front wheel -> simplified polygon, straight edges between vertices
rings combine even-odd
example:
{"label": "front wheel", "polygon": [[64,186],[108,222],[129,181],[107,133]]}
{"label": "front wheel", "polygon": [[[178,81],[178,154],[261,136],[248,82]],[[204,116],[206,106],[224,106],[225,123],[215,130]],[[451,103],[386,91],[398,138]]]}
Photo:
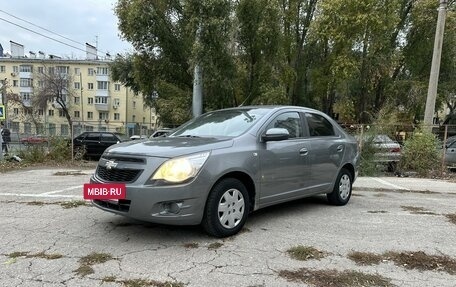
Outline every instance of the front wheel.
{"label": "front wheel", "polygon": [[333,191],[331,193],[327,194],[327,198],[330,204],[341,206],[347,204],[351,196],[352,190],[352,176],[350,172],[346,169],[342,168],[336,180]]}
{"label": "front wheel", "polygon": [[232,178],[226,178],[217,183],[212,189],[208,197],[206,204],[205,213],[202,221],[202,225],[206,232],[215,237],[225,237],[233,235],[239,232],[242,228],[248,216],[249,210],[249,198],[247,190],[244,184],[239,180]]}

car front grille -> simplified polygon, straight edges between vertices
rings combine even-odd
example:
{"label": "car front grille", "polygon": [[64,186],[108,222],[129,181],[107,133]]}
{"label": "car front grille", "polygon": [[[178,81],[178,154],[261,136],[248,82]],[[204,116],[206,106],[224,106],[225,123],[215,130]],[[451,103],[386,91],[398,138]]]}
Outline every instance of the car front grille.
{"label": "car front grille", "polygon": [[108,168],[102,166],[98,166],[96,172],[97,177],[98,177],[103,180],[109,182],[126,182],[124,183],[134,182],[139,176],[141,174],[142,170],[138,169],[116,169],[118,168],[106,169]]}
{"label": "car front grille", "polygon": [[102,207],[113,210],[118,211],[124,212],[128,212],[130,207],[131,201],[129,200],[123,200],[121,199],[117,202],[105,200],[93,200],[93,203],[101,207]]}

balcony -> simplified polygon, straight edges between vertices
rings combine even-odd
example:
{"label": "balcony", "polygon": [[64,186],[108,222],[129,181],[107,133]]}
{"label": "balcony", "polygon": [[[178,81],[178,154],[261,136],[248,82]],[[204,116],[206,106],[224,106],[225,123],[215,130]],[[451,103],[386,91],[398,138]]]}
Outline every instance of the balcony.
{"label": "balcony", "polygon": [[101,111],[109,111],[109,104],[107,103],[95,103],[95,106],[96,110]]}

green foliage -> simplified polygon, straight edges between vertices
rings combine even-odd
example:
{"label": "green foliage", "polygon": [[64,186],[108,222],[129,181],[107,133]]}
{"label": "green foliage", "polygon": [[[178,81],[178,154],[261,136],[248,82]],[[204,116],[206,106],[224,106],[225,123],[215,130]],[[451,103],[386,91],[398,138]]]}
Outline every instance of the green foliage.
{"label": "green foliage", "polygon": [[27,146],[19,152],[19,157],[27,162],[32,163],[41,163],[51,160],[49,161],[59,162],[63,163],[71,160],[71,147],[68,143],[67,139],[59,137],[51,137],[48,143],[42,144],[32,144]]}
{"label": "green foliage", "polygon": [[401,170],[406,171],[414,171],[423,176],[428,175],[439,168],[442,156],[441,156],[439,148],[441,144],[437,138],[431,133],[427,131],[417,131],[411,138],[406,140],[403,149],[402,157],[399,165]]}
{"label": "green foliage", "polygon": [[[199,0],[165,1],[119,0],[115,9],[122,37],[133,44],[136,50],[132,55],[118,56],[112,66],[112,79],[126,84],[136,93],[142,92],[148,105],[155,107],[163,123],[180,124],[190,117],[194,66],[201,66],[203,81],[203,102],[205,111],[245,104],[285,104],[304,105],[322,110],[328,114],[339,113],[347,123],[355,121],[371,124],[375,119],[374,115],[387,104],[404,111],[397,120],[409,122],[422,117],[434,39],[438,0],[359,0],[288,0],[284,1],[266,0]],[[451,9],[456,3],[450,0],[445,29],[437,108],[444,104],[452,110],[456,108],[452,96],[456,88],[456,13]]]}

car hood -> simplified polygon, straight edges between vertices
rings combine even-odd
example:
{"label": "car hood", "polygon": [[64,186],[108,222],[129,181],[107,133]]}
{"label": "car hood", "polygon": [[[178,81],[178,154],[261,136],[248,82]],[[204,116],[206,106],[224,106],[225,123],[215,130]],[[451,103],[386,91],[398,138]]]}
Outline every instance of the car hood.
{"label": "car hood", "polygon": [[233,144],[233,138],[202,138],[180,137],[165,137],[163,138],[156,138],[149,140],[139,140],[119,143],[108,148],[105,152],[111,155],[120,154],[133,154],[136,156],[148,156],[170,158],[211,150],[231,147]]}

